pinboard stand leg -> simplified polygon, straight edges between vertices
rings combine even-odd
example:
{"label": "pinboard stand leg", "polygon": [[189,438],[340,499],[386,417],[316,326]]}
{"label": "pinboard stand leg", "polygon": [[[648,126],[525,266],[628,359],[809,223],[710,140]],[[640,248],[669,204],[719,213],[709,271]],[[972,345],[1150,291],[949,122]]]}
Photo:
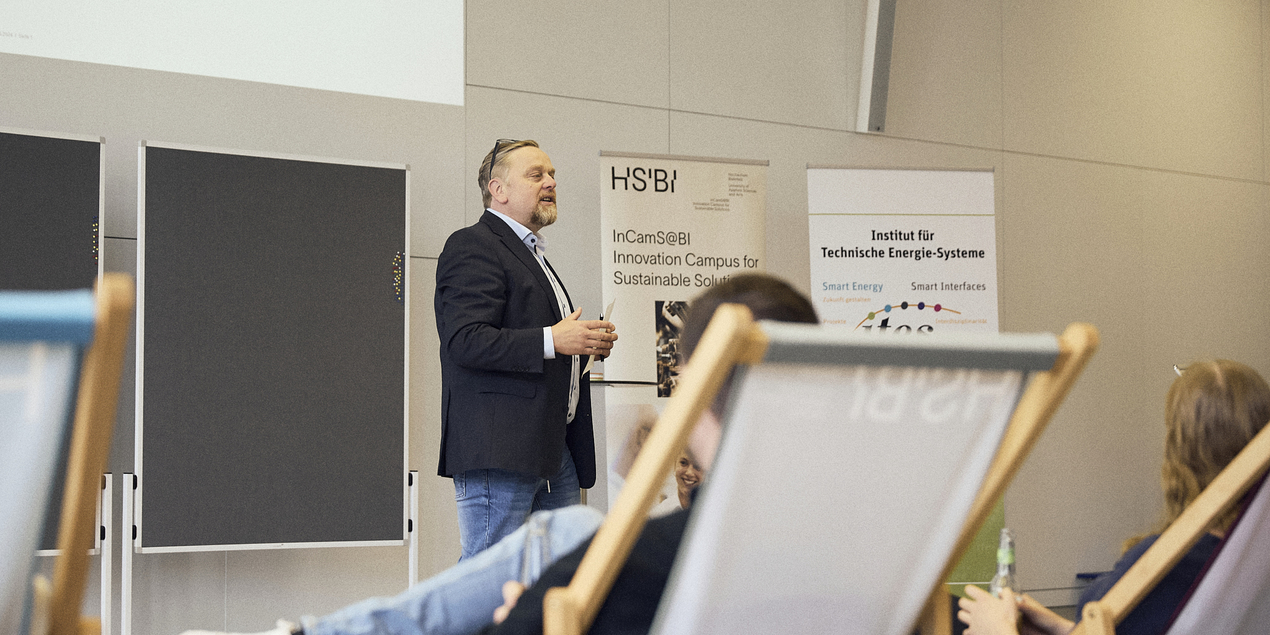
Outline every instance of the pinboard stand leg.
{"label": "pinboard stand leg", "polygon": [[113,577],[113,474],[106,472],[103,476],[99,504],[98,530],[100,562],[100,585],[101,589],[100,608],[101,635],[112,635]]}
{"label": "pinboard stand leg", "polygon": [[121,588],[120,635],[131,635],[133,575],[133,557],[136,546],[135,542],[136,530],[134,514],[137,479],[136,474],[126,473],[124,477],[124,483],[122,527],[124,531],[121,542],[122,547],[121,558]]}
{"label": "pinboard stand leg", "polygon": [[418,530],[418,494],[417,490],[418,472],[412,469],[408,474],[409,517],[408,522],[408,539],[409,557],[407,589],[418,581],[418,553],[419,549]]}

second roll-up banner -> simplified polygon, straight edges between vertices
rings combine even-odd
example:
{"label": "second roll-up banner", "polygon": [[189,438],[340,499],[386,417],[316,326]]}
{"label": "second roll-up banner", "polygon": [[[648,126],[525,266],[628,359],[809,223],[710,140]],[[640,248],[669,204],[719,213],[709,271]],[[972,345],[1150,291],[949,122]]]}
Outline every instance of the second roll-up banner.
{"label": "second roll-up banner", "polygon": [[[894,169],[809,166],[807,171],[811,298],[826,328],[849,330],[862,337],[922,337],[925,333],[998,332],[998,309],[994,171],[983,169]],[[997,535],[1005,523],[1005,509],[1000,501],[946,582],[949,593],[960,593],[966,584],[986,586],[995,571]]]}
{"label": "second roll-up banner", "polygon": [[[614,501],[636,452],[674,387],[678,374],[678,339],[689,300],[740,271],[765,271],[765,215],[767,162],[601,152],[601,249],[604,303],[621,336],[621,345],[592,377],[605,383],[609,502]],[[675,475],[668,475],[660,510],[672,511],[701,478],[690,457],[682,457]]]}

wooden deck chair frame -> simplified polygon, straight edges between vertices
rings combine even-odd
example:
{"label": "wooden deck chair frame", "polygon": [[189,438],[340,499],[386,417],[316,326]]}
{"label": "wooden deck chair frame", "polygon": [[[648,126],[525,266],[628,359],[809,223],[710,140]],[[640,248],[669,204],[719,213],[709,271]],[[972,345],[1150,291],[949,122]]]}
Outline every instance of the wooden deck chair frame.
{"label": "wooden deck chair frame", "polygon": [[40,577],[36,583],[31,635],[91,635],[102,631],[98,618],[81,618],[80,609],[88,572],[88,553],[92,547],[97,503],[110,449],[124,356],[135,298],[135,283],[127,274],[106,273],[98,281],[96,287],[96,317],[93,339],[82,361],[71,435],[57,546],[59,553],[55,562],[51,586]]}
{"label": "wooden deck chair frame", "polygon": [[1082,619],[1071,635],[1114,635],[1116,627],[1184,556],[1206,532],[1215,519],[1238,503],[1244,495],[1265,476],[1270,466],[1270,425],[1268,423],[1162,534],[1101,600],[1086,604],[1082,612]]}
{"label": "wooden deck chair frame", "polygon": [[[568,587],[551,588],[544,597],[544,635],[579,635],[588,630],[643,528],[664,478],[685,446],[693,425],[707,408],[734,365],[759,363],[768,347],[767,337],[755,324],[748,309],[739,305],[720,305],[682,375],[676,391],[631,468],[625,486],[593,540]],[[1006,434],[940,579],[945,579],[988,515],[1098,345],[1098,333],[1088,324],[1073,324],[1059,337],[1060,352],[1052,370],[1034,374],[1011,419]],[[940,584],[919,621],[925,633],[948,633],[951,628],[948,600]]]}

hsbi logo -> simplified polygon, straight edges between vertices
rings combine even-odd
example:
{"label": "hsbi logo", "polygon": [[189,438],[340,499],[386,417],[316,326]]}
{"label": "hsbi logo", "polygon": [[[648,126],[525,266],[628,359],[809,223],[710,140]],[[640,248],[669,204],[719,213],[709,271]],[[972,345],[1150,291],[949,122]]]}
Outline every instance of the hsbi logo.
{"label": "hsbi logo", "polygon": [[611,190],[619,190],[619,183],[623,191],[630,190],[641,192],[674,193],[677,176],[677,170],[668,170],[659,168],[631,167],[624,168],[624,173],[619,173],[615,165],[611,170]]}

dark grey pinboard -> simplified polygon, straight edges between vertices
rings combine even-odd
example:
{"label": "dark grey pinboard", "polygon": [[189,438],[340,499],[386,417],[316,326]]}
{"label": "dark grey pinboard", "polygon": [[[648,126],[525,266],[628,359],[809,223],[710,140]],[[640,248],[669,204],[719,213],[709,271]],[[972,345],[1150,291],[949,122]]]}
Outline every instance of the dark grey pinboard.
{"label": "dark grey pinboard", "polygon": [[[98,272],[99,217],[101,209],[101,177],[102,143],[100,139],[67,138],[36,133],[0,132],[0,265],[0,290],[62,290],[92,288]],[[50,494],[39,549],[56,549],[58,522],[64,479],[67,435],[60,453],[54,484]]]}
{"label": "dark grey pinboard", "polygon": [[0,216],[3,228],[0,232],[0,290],[57,290],[91,288],[97,274],[97,227],[100,208],[102,142],[4,132],[0,132]]}
{"label": "dark grey pinboard", "polygon": [[142,366],[138,465],[142,548],[399,541],[405,537],[405,330],[404,281],[408,170],[404,167],[379,167],[150,145],[142,149]]}

